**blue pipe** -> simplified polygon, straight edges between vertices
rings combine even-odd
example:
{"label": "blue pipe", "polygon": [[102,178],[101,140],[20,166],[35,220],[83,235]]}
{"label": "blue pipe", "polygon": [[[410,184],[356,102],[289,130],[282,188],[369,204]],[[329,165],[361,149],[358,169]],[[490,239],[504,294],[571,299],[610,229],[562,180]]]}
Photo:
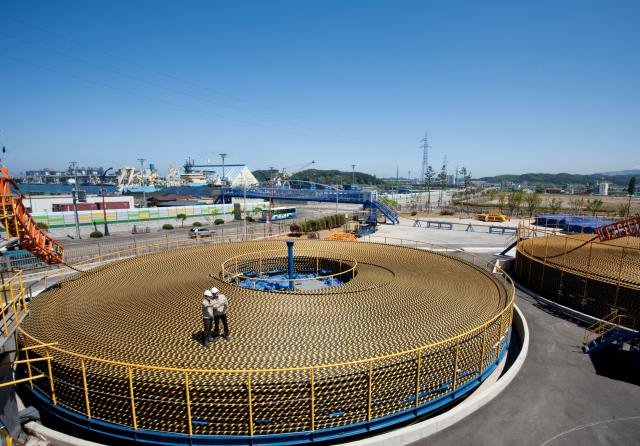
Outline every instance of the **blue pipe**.
{"label": "blue pipe", "polygon": [[289,273],[289,287],[292,291],[294,288],[294,277],[293,256],[293,249],[294,241],[290,240],[289,239],[286,243],[288,247]]}

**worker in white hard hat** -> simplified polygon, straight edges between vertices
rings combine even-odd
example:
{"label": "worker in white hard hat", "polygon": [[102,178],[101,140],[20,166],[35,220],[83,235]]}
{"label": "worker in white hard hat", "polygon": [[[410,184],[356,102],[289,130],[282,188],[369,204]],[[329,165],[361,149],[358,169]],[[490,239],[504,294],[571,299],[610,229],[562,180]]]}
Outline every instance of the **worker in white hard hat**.
{"label": "worker in white hard hat", "polygon": [[206,290],[204,293],[204,299],[202,303],[203,318],[204,328],[204,347],[210,347],[211,327],[214,316],[214,307],[216,304],[213,299],[213,296],[210,290]]}
{"label": "worker in white hard hat", "polygon": [[219,338],[219,322],[222,321],[224,332],[223,336],[225,340],[229,341],[229,329],[227,319],[227,315],[228,301],[225,295],[220,294],[218,289],[214,286],[211,290],[212,298],[215,303],[213,307],[214,324],[215,324],[213,336],[213,341],[217,341]]}

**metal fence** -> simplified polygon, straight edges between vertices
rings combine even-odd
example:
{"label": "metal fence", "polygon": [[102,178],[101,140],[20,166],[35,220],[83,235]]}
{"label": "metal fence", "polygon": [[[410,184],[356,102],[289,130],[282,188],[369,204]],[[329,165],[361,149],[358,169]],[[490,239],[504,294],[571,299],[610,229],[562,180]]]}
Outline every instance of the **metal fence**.
{"label": "metal fence", "polygon": [[583,225],[578,225],[582,217],[576,217],[572,223],[573,229],[580,228],[570,233],[562,233],[557,226],[537,226],[535,218],[521,221],[518,227],[518,240],[515,266],[515,270],[522,283],[532,290],[553,301],[601,319],[614,311],[635,317],[640,315],[640,237],[628,237],[606,242],[600,242],[598,236],[592,233],[585,233]]}
{"label": "metal fence", "polygon": [[[66,409],[90,420],[95,419],[134,429],[145,429],[189,435],[253,435],[311,432],[367,422],[422,407],[448,402],[468,391],[480,382],[506,352],[509,344],[515,289],[513,281],[501,268],[486,260],[463,251],[424,242],[387,237],[368,236],[369,241],[433,250],[467,261],[494,277],[508,297],[505,306],[486,322],[458,336],[399,353],[351,362],[281,369],[229,370],[209,370],[157,367],[106,360],[66,351],[58,346],[44,343],[23,331],[19,335],[19,343],[28,362],[18,371],[28,377],[45,375],[28,383],[30,387],[39,391],[53,405]],[[94,264],[151,252],[216,242],[195,239],[164,243],[108,254],[83,262]],[[63,270],[49,276],[58,275],[63,276]],[[74,268],[82,269],[81,263]]]}

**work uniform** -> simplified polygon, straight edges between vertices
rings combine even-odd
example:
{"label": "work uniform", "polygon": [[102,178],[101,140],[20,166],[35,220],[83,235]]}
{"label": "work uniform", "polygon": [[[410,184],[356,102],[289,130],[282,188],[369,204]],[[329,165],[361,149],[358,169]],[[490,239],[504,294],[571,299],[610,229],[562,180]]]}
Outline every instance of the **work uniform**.
{"label": "work uniform", "polygon": [[204,328],[204,343],[207,344],[209,343],[211,335],[211,326],[213,321],[214,315],[214,311],[213,307],[209,306],[214,301],[205,298],[202,303],[202,307]]}
{"label": "work uniform", "polygon": [[229,330],[227,320],[227,305],[228,301],[225,295],[220,294],[217,299],[213,295],[213,302],[217,303],[212,307],[215,326],[214,331],[214,341],[219,335],[219,323],[221,320],[223,325],[224,331],[224,336],[228,339],[229,334]]}

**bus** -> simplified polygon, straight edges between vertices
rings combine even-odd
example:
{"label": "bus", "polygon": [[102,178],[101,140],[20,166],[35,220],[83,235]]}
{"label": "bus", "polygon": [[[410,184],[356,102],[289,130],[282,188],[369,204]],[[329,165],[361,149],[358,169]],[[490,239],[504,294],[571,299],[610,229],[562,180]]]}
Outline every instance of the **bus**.
{"label": "bus", "polygon": [[[276,207],[271,210],[271,219],[274,220],[285,219],[295,217],[297,216],[297,207]],[[268,214],[269,214],[269,210],[262,210],[262,216],[261,220],[265,222]]]}

